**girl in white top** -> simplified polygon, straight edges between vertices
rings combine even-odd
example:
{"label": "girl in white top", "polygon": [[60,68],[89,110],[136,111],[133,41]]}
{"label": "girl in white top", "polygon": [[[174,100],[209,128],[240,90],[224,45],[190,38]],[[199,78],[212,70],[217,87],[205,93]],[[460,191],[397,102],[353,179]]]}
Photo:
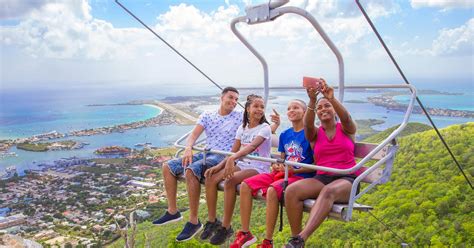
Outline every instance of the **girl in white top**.
{"label": "girl in white top", "polygon": [[224,215],[222,225],[214,234],[210,240],[211,244],[218,245],[222,244],[232,235],[231,220],[235,206],[236,196],[236,186],[245,179],[260,173],[268,173],[271,163],[247,159],[236,161],[240,158],[247,155],[253,155],[263,157],[270,157],[271,149],[271,128],[265,117],[264,112],[265,108],[263,98],[256,95],[248,95],[246,103],[242,126],[239,127],[232,150],[235,154],[229,157],[216,166],[209,169],[205,172],[206,184],[206,196],[209,214],[215,214],[217,195],[217,185],[223,179],[225,180],[224,187]]}

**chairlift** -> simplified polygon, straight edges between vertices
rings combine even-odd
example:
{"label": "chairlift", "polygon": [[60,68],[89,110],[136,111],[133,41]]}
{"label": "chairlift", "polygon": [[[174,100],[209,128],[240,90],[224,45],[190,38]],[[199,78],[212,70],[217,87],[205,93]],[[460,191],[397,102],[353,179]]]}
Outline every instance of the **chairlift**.
{"label": "chairlift", "polygon": [[[231,22],[231,29],[234,34],[250,51],[259,61],[263,67],[264,85],[264,98],[265,106],[267,105],[270,89],[278,89],[278,87],[269,87],[268,70],[268,66],[264,58],[245,38],[236,27],[236,23],[244,23],[250,25],[257,25],[262,23],[271,22],[281,16],[288,14],[295,14],[304,17],[320,35],[326,44],[334,54],[338,62],[338,86],[333,87],[338,89],[338,98],[341,103],[344,99],[344,91],[347,89],[404,89],[409,90],[411,94],[409,103],[400,126],[396,129],[384,140],[379,144],[373,144],[358,142],[355,145],[355,157],[360,159],[356,165],[348,169],[338,169],[315,165],[288,161],[277,158],[266,158],[247,155],[246,158],[274,163],[281,163],[285,164],[285,180],[288,180],[288,165],[308,168],[340,174],[349,174],[362,168],[363,172],[355,180],[352,186],[350,197],[347,204],[334,204],[329,217],[340,220],[346,221],[350,221],[354,210],[366,212],[374,208],[371,206],[365,205],[355,202],[376,185],[385,183],[389,181],[392,172],[393,164],[398,147],[396,139],[407,125],[414,106],[414,102],[416,98],[416,88],[409,84],[373,85],[345,85],[344,78],[344,61],[342,55],[318,22],[310,13],[303,9],[291,6],[284,6],[289,0],[274,0],[267,3],[247,7],[245,15],[234,18]],[[204,153],[204,160],[206,153],[214,153],[226,155],[232,155],[233,153],[224,151],[208,149],[202,146],[204,139],[200,139],[196,143],[193,149]],[[177,140],[174,145],[180,149],[176,154],[177,158],[186,146],[183,143],[191,133],[189,132]],[[316,199],[309,199],[304,202],[304,211],[309,212]],[[357,193],[358,185],[362,182],[369,183],[361,192]],[[364,166],[370,161],[376,161],[372,166]],[[294,87],[283,87],[286,89],[302,89],[296,86]],[[271,144],[278,144],[278,137],[274,136],[275,140]],[[223,190],[223,181],[218,187]]]}

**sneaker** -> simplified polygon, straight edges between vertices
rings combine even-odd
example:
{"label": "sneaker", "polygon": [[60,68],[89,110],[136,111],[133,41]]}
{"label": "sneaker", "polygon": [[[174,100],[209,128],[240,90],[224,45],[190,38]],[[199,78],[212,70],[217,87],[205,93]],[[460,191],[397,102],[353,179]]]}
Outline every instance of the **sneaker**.
{"label": "sneaker", "polygon": [[273,248],[273,242],[272,240],[264,239],[261,244],[257,245],[257,248]]}
{"label": "sneaker", "polygon": [[220,245],[222,244],[229,238],[233,235],[233,232],[232,227],[227,228],[229,229],[224,228],[226,227],[220,226],[211,238],[210,241],[211,244],[216,245]]}
{"label": "sneaker", "polygon": [[159,226],[178,221],[182,219],[182,217],[179,211],[175,214],[170,214],[167,210],[166,212],[163,216],[156,220],[152,222],[154,224]]}
{"label": "sneaker", "polygon": [[304,247],[304,243],[305,241],[299,235],[295,237],[291,237],[288,242],[284,247],[287,248],[302,248]]}
{"label": "sneaker", "polygon": [[176,241],[180,242],[189,240],[195,236],[203,227],[203,226],[198,219],[198,224],[192,224],[191,222],[187,222],[184,227],[180,234],[177,236]]}
{"label": "sneaker", "polygon": [[257,238],[252,235],[250,231],[248,232],[239,231],[236,236],[236,238],[232,244],[231,243],[230,248],[236,248],[247,247],[256,242]]}
{"label": "sneaker", "polygon": [[204,231],[202,232],[200,236],[201,240],[206,240],[210,238],[214,233],[222,224],[220,220],[218,219],[217,219],[213,222],[209,222],[208,220],[204,227]]}

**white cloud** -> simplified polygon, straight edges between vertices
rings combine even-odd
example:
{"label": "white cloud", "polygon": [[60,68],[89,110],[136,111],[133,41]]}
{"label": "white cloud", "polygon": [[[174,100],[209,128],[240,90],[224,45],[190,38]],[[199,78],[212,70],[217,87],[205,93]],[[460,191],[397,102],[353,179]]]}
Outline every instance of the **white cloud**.
{"label": "white cloud", "polygon": [[[172,6],[169,11],[159,16],[156,29],[174,44],[190,53],[194,53],[198,49],[204,49],[224,43],[234,43],[236,39],[229,29],[230,20],[238,15],[240,11],[238,7],[234,5],[227,6],[227,8],[221,7],[216,11],[209,14],[201,11],[192,5],[181,4],[177,6]],[[316,1],[292,0],[288,5],[304,8],[315,16],[331,38],[339,39],[337,46],[345,53],[351,53],[351,47],[372,31],[353,2],[338,1]],[[320,41],[319,36],[314,37],[314,30],[308,22],[302,18],[292,14],[288,14],[274,22],[261,25],[249,26],[242,24],[238,26],[239,31],[254,44],[270,38],[274,38],[270,43],[283,42],[284,46],[311,50],[325,48],[325,44]],[[370,16],[374,19],[391,15],[400,9],[393,1],[368,1],[365,5]],[[243,1],[247,4],[259,4],[262,2]],[[308,40],[313,41],[309,43],[309,47],[302,46],[308,44]]]}
{"label": "white cloud", "polygon": [[427,7],[436,8],[447,9],[458,8],[470,8],[474,7],[474,1],[470,0],[411,0],[411,5],[414,9]]}
{"label": "white cloud", "polygon": [[[90,6],[86,0],[74,0],[61,2],[45,0],[42,5],[31,10],[18,26],[11,28],[1,27],[2,39],[5,45],[15,43],[20,46],[33,57],[107,59],[143,56],[153,54],[157,44],[156,40],[143,29],[124,29],[116,28],[109,22],[91,17]],[[236,5],[221,6],[210,13],[203,12],[191,5],[181,4],[176,6],[171,6],[169,11],[158,16],[155,29],[173,45],[191,55],[202,54],[207,51],[224,50],[238,41],[229,28],[230,20],[238,16],[241,11]],[[320,19],[330,36],[340,36],[341,41],[338,45],[342,51],[351,51],[350,47],[370,32],[365,21],[360,15],[355,15],[356,10],[355,4],[335,1],[304,1],[298,0],[289,3],[295,6],[304,7]],[[255,26],[240,25],[239,29],[248,39],[260,42],[268,38],[277,38],[283,41],[285,45],[297,48],[308,43],[308,38],[314,39],[312,26],[301,18],[290,14],[273,23]],[[385,1],[381,4],[377,2],[367,2],[367,10],[375,18],[392,14],[389,7],[393,5],[390,1]],[[312,49],[326,45],[312,42],[307,49]]]}
{"label": "white cloud", "polygon": [[[125,79],[150,82],[154,81],[169,82],[185,79],[189,81],[204,80],[194,71],[144,28],[118,28],[113,26],[111,22],[94,18],[91,14],[90,6],[86,0],[48,2],[25,13],[18,26],[0,26],[0,42],[1,46],[22,50],[24,55],[36,57],[35,65],[27,68],[41,68],[39,61],[48,60],[48,66],[61,68],[66,70],[68,66],[73,65],[81,68],[82,73],[77,72],[77,78]],[[230,20],[242,14],[242,10],[231,0],[211,12],[205,12],[192,5],[182,4],[171,6],[169,10],[157,16],[154,28],[157,32],[216,81],[253,83],[259,85],[261,74],[260,64],[238,40],[229,29]],[[289,81],[300,80],[299,75],[311,75],[315,70],[326,75],[337,75],[335,57],[305,19],[292,15],[286,15],[273,22],[260,25],[251,25],[241,24],[238,28],[264,56],[269,64],[271,80],[284,84]],[[385,54],[376,40],[368,24],[353,1],[315,1],[293,0],[290,5],[304,8],[314,15],[343,54],[347,69],[360,74],[370,64],[378,67],[381,60],[388,61]],[[440,31],[440,36],[433,44],[433,52],[424,51],[423,55],[429,56],[435,54],[458,54],[469,49],[465,40],[472,40],[472,21],[457,29]],[[366,0],[363,3],[373,21],[390,16],[399,11],[398,5],[391,1]],[[418,51],[409,50],[410,44],[405,44],[400,54],[409,55]],[[43,71],[34,75],[45,78],[54,77]],[[17,77],[14,72],[9,72],[9,79]],[[10,61],[6,56],[2,54],[2,61]],[[374,74],[383,72],[375,69]],[[64,72],[64,77],[69,77],[68,73]],[[116,72],[119,67],[122,71]]]}
{"label": "white cloud", "polygon": [[40,8],[47,3],[51,1],[49,0],[38,0],[32,1],[10,0],[3,0],[1,1],[0,2],[0,19],[16,19],[20,18],[31,11]]}
{"label": "white cloud", "polygon": [[442,29],[439,33],[439,35],[436,40],[433,41],[432,48],[432,53],[435,55],[454,56],[452,55],[468,56],[472,56],[474,49],[473,50],[474,32],[474,18],[472,18],[463,25],[459,27],[451,29]]}
{"label": "white cloud", "polygon": [[75,1],[53,2],[46,3],[39,8],[31,9],[26,17],[16,26],[4,26],[0,27],[0,32],[2,39],[4,45],[15,45],[20,47],[29,55],[33,57],[56,58],[67,59],[65,58],[102,59],[110,59],[120,57],[133,57],[137,55],[137,45],[144,45],[138,38],[147,32],[143,29],[115,29],[111,23],[98,19],[92,18],[90,6],[86,0],[73,0]]}
{"label": "white cloud", "polygon": [[209,14],[201,11],[192,5],[180,4],[176,6],[171,6],[169,11],[156,17],[158,22],[154,28],[160,33],[171,39],[171,42],[180,46],[190,48],[199,48],[194,44],[198,44],[201,49],[205,46],[208,46],[203,43],[211,43],[228,42],[233,40],[229,27],[230,20],[238,15],[239,11],[238,7],[234,5],[229,5],[227,8],[222,6]]}
{"label": "white cloud", "polygon": [[422,48],[417,48],[415,44],[420,41],[420,36],[414,36],[411,42],[406,42],[401,45],[396,52],[397,54],[407,56],[412,56],[441,59],[444,58],[456,57],[460,58],[465,57],[471,57],[471,65],[472,63],[472,58],[474,50],[473,39],[474,41],[474,18],[472,18],[462,25],[451,29],[445,28],[439,30],[438,35],[431,44],[432,45]]}

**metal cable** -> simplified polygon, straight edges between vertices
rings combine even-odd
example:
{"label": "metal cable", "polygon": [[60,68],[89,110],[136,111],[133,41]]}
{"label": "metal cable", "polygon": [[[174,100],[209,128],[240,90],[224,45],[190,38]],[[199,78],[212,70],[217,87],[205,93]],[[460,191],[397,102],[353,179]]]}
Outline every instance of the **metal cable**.
{"label": "metal cable", "polygon": [[[422,109],[440,139],[447,150],[460,171],[469,185],[474,191],[474,188],[472,184],[454,155],[435,124],[426,110],[420,99],[416,95],[416,99],[419,105]],[[365,10],[360,3],[359,0],[355,0],[358,6],[361,11],[374,32],[387,53],[395,66],[402,77],[406,84],[410,84],[408,80],[401,69],[393,56],[375,27],[370,18],[367,14]]]}
{"label": "metal cable", "polygon": [[[195,65],[189,60],[170,44],[164,39],[149,27],[140,19],[136,16],[124,6],[117,0],[115,0],[116,3],[135,19],[164,43],[177,54],[189,64],[206,78],[213,84],[221,90],[223,90],[223,88]],[[239,101],[238,103],[242,108],[243,106]]]}
{"label": "metal cable", "polygon": [[405,247],[405,246],[409,246],[409,244],[404,241],[403,238],[402,238],[388,226],[383,222],[376,217],[371,211],[368,211],[369,214],[373,217],[388,230],[394,235],[402,242],[402,246]]}

